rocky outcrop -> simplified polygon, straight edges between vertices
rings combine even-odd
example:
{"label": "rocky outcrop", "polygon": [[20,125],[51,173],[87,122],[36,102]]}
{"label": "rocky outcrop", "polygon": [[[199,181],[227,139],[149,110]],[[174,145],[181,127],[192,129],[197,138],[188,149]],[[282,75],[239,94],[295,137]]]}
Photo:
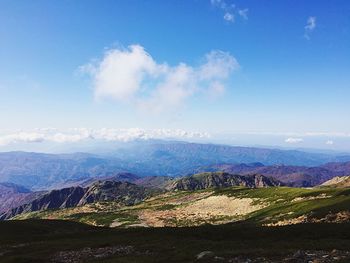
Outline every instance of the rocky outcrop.
{"label": "rocky outcrop", "polygon": [[342,176],[338,177],[335,177],[328,181],[327,181],[320,186],[323,186],[332,187],[345,188],[350,187],[350,176]]}
{"label": "rocky outcrop", "polygon": [[170,184],[167,188],[169,190],[197,190],[211,188],[227,187],[236,186],[240,186],[254,188],[263,187],[278,186],[282,185],[282,183],[274,179],[263,176],[258,174],[254,175],[249,175],[245,176],[233,174],[222,172],[210,172],[208,173],[203,173],[189,176],[181,178]]}
{"label": "rocky outcrop", "polygon": [[87,188],[85,193],[78,204],[79,205],[83,205],[89,203],[105,201],[116,201],[124,204],[125,205],[132,205],[140,202],[150,195],[151,192],[145,188],[136,185],[128,182],[104,181],[100,181],[93,184]]}
{"label": "rocky outcrop", "polygon": [[66,208],[74,207],[96,202],[107,201],[116,201],[126,205],[132,205],[141,201],[151,194],[151,192],[145,188],[127,182],[105,181],[98,181],[86,188],[80,187],[75,187],[65,188],[57,190],[53,190],[47,193],[43,194],[35,200],[12,209],[0,215],[0,220],[5,220],[13,217],[19,214],[42,210]]}

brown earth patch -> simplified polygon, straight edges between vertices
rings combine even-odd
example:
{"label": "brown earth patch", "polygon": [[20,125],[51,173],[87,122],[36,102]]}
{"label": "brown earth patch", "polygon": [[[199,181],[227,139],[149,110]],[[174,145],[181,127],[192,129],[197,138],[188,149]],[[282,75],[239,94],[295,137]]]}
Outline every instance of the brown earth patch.
{"label": "brown earth patch", "polygon": [[240,220],[246,215],[250,213],[263,208],[266,204],[257,204],[255,199],[249,198],[238,198],[225,196],[210,196],[186,204],[180,203],[183,205],[173,209],[159,210],[146,209],[140,212],[139,217],[140,220],[149,226],[155,227],[174,226],[183,226],[198,225],[206,223],[217,224],[225,223]]}

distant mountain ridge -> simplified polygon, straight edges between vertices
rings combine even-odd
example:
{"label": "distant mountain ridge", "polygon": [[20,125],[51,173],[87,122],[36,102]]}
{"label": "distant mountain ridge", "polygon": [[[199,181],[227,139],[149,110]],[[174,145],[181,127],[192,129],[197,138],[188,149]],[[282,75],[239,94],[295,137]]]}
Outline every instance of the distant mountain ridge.
{"label": "distant mountain ridge", "polygon": [[345,162],[343,163],[330,163],[316,167],[294,166],[280,165],[266,166],[260,163],[244,164],[219,164],[203,168],[203,171],[222,171],[230,173],[244,175],[255,174],[259,174],[272,177],[290,186],[299,187],[307,187],[319,185],[336,176],[341,176],[350,174],[350,162]]}
{"label": "distant mountain ridge", "polygon": [[322,165],[329,162],[350,161],[350,156],[338,156],[333,154],[317,153],[311,153],[299,151],[245,147],[239,147],[223,145],[176,142],[158,142],[134,143],[129,147],[119,148],[107,155],[100,155],[84,153],[68,154],[50,154],[19,152],[0,153],[0,182],[9,182],[21,185],[31,190],[44,190],[56,188],[62,186],[68,182],[83,181],[93,177],[107,177],[117,173],[132,173],[140,177],[149,176],[166,176],[177,177],[201,172],[203,167],[218,165],[225,163],[233,164],[246,163],[261,163],[265,165],[314,166]]}

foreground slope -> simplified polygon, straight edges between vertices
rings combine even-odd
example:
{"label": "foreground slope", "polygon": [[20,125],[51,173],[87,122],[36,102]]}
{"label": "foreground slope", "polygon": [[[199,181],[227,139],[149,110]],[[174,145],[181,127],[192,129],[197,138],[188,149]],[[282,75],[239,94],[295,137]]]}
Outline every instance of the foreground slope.
{"label": "foreground slope", "polygon": [[25,221],[6,221],[0,222],[0,259],[1,263],[33,262],[37,263],[50,262],[62,263],[83,262],[130,262],[134,263],[183,262],[240,262],[265,263],[280,262],[294,263],[315,262],[350,262],[350,224],[309,224],[278,227],[260,227],[244,224],[230,224],[226,225],[178,228],[150,228],[116,229],[93,227],[68,221],[42,220],[27,220]]}

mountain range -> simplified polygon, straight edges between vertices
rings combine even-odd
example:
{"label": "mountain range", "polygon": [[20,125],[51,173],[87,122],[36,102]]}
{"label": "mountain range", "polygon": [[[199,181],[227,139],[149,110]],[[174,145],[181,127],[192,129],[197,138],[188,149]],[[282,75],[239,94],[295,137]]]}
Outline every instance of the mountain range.
{"label": "mountain range", "polygon": [[[174,177],[187,175],[213,169],[217,166],[222,169],[222,164],[237,165],[241,163],[263,163],[266,167],[275,166],[274,170],[292,166],[302,166],[303,179],[293,173],[293,169],[299,172],[298,168],[292,168],[288,171],[280,172],[288,175],[292,178],[279,178],[286,182],[293,181],[300,181],[300,185],[307,184],[313,185],[319,182],[312,179],[316,172],[312,172],[311,166],[321,166],[329,162],[341,162],[350,161],[350,155],[343,155],[320,153],[314,153],[292,150],[269,149],[246,147],[238,147],[223,145],[205,144],[178,142],[158,142],[135,143],[105,154],[76,153],[72,154],[53,154],[22,152],[6,152],[0,153],[0,182],[8,182],[20,185],[34,191],[60,188],[70,182],[81,181],[95,177],[106,177],[125,172],[135,174],[140,177],[149,176],[169,176]],[[343,171],[335,167],[324,167],[326,170],[318,169],[316,173],[323,172],[327,173],[326,169],[336,171],[337,175],[342,175]],[[329,178],[328,175],[321,178],[321,182]],[[263,171],[252,171],[258,173],[264,174]],[[273,175],[276,173],[266,173],[266,175]],[[311,182],[302,183],[306,180]]]}
{"label": "mountain range", "polygon": [[[140,180],[135,176],[131,174],[123,174],[120,176],[111,177],[105,180],[88,180],[90,181],[81,183],[87,187],[76,186],[48,191],[47,192],[31,193],[27,192],[31,199],[27,198],[27,203],[20,200],[17,204],[14,202],[7,207],[4,206],[2,212],[0,209],[0,219],[9,219],[19,214],[52,209],[60,209],[83,206],[87,204],[99,202],[108,202],[113,201],[121,205],[134,205],[153,195],[168,191],[198,190],[202,189],[240,186],[253,188],[262,187],[280,186],[281,183],[271,178],[259,175],[242,176],[220,172],[213,173],[209,172],[198,174],[176,179],[168,177],[168,180],[163,180],[162,187],[145,187],[142,185],[149,185],[155,178],[149,177],[152,181]],[[127,178],[128,175],[130,180],[134,180],[138,185],[133,183],[118,181],[118,178]],[[11,195],[21,194],[18,191]],[[18,186],[12,185],[13,188],[19,188]]]}

